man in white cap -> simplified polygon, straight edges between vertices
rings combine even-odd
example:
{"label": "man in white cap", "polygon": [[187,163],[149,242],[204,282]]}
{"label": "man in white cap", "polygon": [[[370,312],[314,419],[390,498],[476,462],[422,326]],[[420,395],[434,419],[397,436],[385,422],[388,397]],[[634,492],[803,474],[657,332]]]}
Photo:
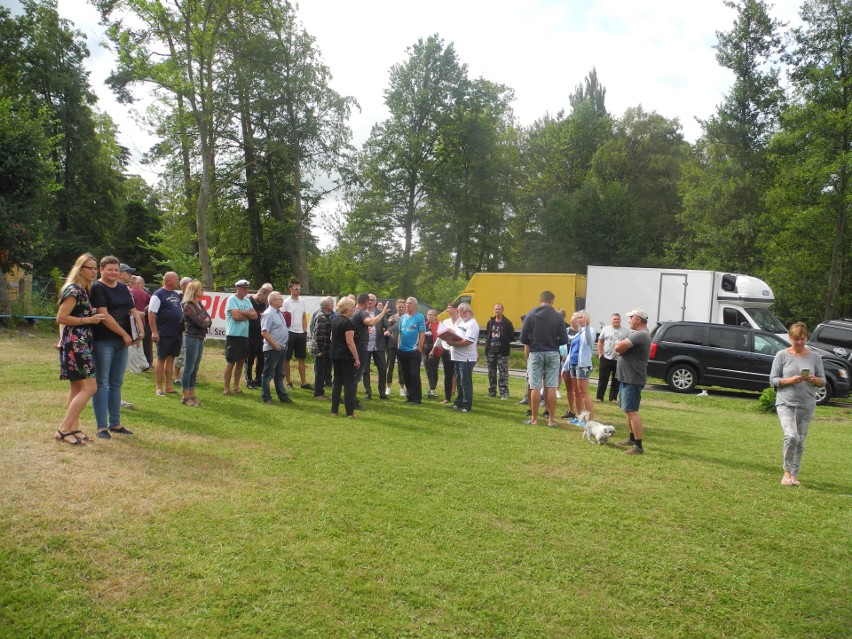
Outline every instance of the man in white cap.
{"label": "man in white cap", "polygon": [[615,343],[615,351],[619,355],[616,376],[620,383],[619,396],[619,404],[622,410],[626,414],[629,431],[629,438],[617,443],[621,446],[630,446],[624,453],[632,455],[643,455],[642,430],[643,426],[639,411],[642,390],[647,380],[647,363],[649,358],[651,342],[650,334],[647,328],[648,316],[647,312],[640,308],[635,308],[628,313],[630,327],[631,331],[627,338]]}
{"label": "man in white cap", "polygon": [[[223,395],[239,394],[243,392],[239,387],[242,376],[243,366],[249,352],[249,320],[256,319],[257,314],[248,298],[249,282],[242,278],[235,283],[236,293],[228,298],[226,305],[226,345],[225,350],[226,364]],[[231,384],[233,372],[233,392]]]}

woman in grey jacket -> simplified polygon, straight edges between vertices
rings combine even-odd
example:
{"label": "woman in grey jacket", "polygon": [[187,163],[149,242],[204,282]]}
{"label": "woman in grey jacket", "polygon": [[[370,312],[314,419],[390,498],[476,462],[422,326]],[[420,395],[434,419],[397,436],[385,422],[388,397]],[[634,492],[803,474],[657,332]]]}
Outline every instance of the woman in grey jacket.
{"label": "woman in grey jacket", "polygon": [[825,380],[822,360],[819,355],[806,346],[808,331],[805,323],[799,322],[790,326],[788,334],[791,347],[777,352],[770,373],[770,383],[776,390],[776,408],[783,432],[783,464],[784,474],[780,483],[787,486],[800,484],[798,477],[806,436],[815,411],[816,401],[816,387],[824,386]]}

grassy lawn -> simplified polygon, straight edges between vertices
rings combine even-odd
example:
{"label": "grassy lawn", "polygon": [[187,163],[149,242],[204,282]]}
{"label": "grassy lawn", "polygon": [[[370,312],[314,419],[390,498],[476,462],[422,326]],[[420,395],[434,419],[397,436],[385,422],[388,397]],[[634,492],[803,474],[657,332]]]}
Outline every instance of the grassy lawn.
{"label": "grassy lawn", "polygon": [[[183,407],[176,397],[156,398],[151,374],[127,375],[124,397],[135,404],[123,423],[137,434],[75,449],[51,438],[62,416],[67,384],[59,381],[50,336],[0,332],[0,637],[543,637],[658,638],[674,637],[835,638],[852,636],[852,574],[850,460],[851,411],[848,406],[819,408],[809,438],[799,488],[780,486],[781,431],[774,415],[758,413],[756,400],[645,393],[646,456],[624,456],[616,446],[597,447],[582,441],[580,429],[522,426],[524,406],[486,398],[486,379],[475,375],[474,412],[462,416],[433,401],[407,407],[398,395],[383,403],[374,398],[356,420],[330,418],[328,404],[312,400],[309,391],[294,390],[295,406],[262,406],[257,390],[231,399],[221,396],[222,352],[208,347],[198,389],[202,409]],[[616,424],[619,439],[626,435],[622,415],[609,403],[599,406],[598,419]],[[84,429],[94,435],[91,407],[83,415]],[[512,400],[520,399],[522,379],[512,380]]]}

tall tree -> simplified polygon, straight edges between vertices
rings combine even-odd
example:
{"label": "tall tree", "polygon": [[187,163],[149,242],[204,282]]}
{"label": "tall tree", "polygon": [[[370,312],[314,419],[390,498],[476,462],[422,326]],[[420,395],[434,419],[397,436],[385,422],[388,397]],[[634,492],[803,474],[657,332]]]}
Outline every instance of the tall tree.
{"label": "tall tree", "polygon": [[[109,79],[120,96],[130,100],[130,87],[136,83],[148,83],[174,96],[179,110],[177,121],[184,125],[183,111],[190,116],[201,167],[195,204],[195,221],[202,280],[205,286],[212,287],[214,278],[207,233],[208,211],[215,193],[217,139],[222,120],[229,116],[217,110],[216,93],[224,79],[221,74],[220,44],[226,18],[231,8],[231,0],[176,0],[169,5],[157,0],[94,0],[109,27],[107,33],[117,50],[118,67]],[[144,27],[129,26],[123,19],[125,12],[132,14]]]}
{"label": "tall tree", "polygon": [[374,127],[362,153],[361,176],[365,188],[383,199],[389,212],[387,228],[401,233],[400,260],[400,292],[413,291],[417,268],[414,259],[421,210],[427,197],[427,184],[436,165],[441,126],[447,121],[465,89],[467,81],[466,66],[459,63],[453,44],[445,45],[440,36],[434,35],[408,48],[408,60],[391,68],[389,88],[385,90],[385,101],[391,117]]}
{"label": "tall tree", "polygon": [[[262,48],[252,47],[257,57],[251,61],[254,78],[258,79],[252,102],[259,128],[267,138],[266,160],[279,166],[268,166],[271,172],[286,171],[292,195],[292,227],[296,241],[289,243],[291,264],[306,293],[310,288],[310,274],[308,268],[308,254],[314,243],[310,235],[311,207],[320,194],[310,187],[322,177],[334,176],[350,152],[351,132],[347,124],[352,108],[358,106],[354,98],[341,95],[331,89],[332,72],[324,63],[314,38],[298,22],[293,8],[289,3],[271,2],[255,6],[257,24],[263,37]],[[285,221],[281,198],[270,198],[274,213],[280,222]]]}
{"label": "tall tree", "polygon": [[568,98],[572,106],[571,114],[560,112],[553,116],[545,116],[527,129],[521,152],[522,171],[524,175],[519,192],[518,214],[513,231],[516,243],[523,248],[514,268],[528,271],[559,272],[568,269],[575,271],[585,266],[574,259],[579,256],[570,250],[572,226],[576,221],[574,211],[587,216],[588,209],[578,208],[578,202],[586,200],[590,193],[584,185],[590,175],[592,160],[598,150],[612,135],[613,120],[606,112],[604,103],[605,91],[593,70]]}
{"label": "tall tree", "polygon": [[23,12],[14,19],[6,9],[0,10],[0,31],[6,38],[0,48],[3,71],[0,95],[15,98],[15,111],[22,117],[29,111],[29,121],[41,121],[44,127],[44,138],[51,141],[51,160],[56,172],[55,180],[58,186],[43,219],[45,224],[41,233],[44,243],[44,250],[34,266],[47,269],[57,264],[69,264],[83,251],[101,252],[109,248],[108,239],[116,217],[120,215],[117,193],[120,187],[123,150],[115,143],[115,129],[108,117],[95,113],[95,97],[89,86],[87,73],[83,65],[88,53],[82,34],[74,30],[69,21],[59,18],[55,0],[22,0]]}
{"label": "tall tree", "polygon": [[829,319],[852,312],[852,249],[849,225],[849,211],[852,188],[850,169],[852,165],[852,4],[841,0],[807,0],[801,10],[802,26],[793,30],[793,45],[786,57],[794,99],[782,115],[782,131],[773,142],[772,148],[779,175],[769,197],[774,208],[766,249],[770,257],[774,284],[788,300],[789,310],[806,320]]}
{"label": "tall tree", "polygon": [[[517,150],[514,140],[510,103],[514,94],[506,87],[481,78],[468,83],[455,107],[440,128],[434,168],[429,175],[426,185],[429,196],[420,225],[425,250],[424,261],[432,267],[432,272],[443,272],[451,259],[450,278],[469,278],[472,273],[483,270],[497,270],[504,260],[511,243],[509,229],[514,189],[514,168],[517,162]],[[436,246],[442,246],[442,251],[431,250]]]}
{"label": "tall tree", "polygon": [[778,32],[782,25],[770,16],[768,6],[761,0],[726,0],[725,5],[737,12],[731,31],[717,33],[716,58],[720,65],[732,71],[734,78],[733,86],[712,117],[702,123],[704,134],[697,144],[692,158],[684,167],[680,188],[683,201],[683,211],[679,218],[687,234],[676,242],[671,253],[673,260],[684,266],[756,272],[762,268],[763,262],[758,246],[766,210],[765,193],[772,179],[766,151],[768,143],[778,127],[778,115],[783,99],[776,62],[781,44]]}

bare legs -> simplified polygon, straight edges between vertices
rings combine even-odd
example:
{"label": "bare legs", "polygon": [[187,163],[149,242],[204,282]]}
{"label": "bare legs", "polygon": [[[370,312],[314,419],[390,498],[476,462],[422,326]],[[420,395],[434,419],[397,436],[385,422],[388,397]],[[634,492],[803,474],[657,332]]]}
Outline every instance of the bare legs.
{"label": "bare legs", "polygon": [[60,433],[68,433],[79,430],[79,416],[97,390],[97,381],[93,378],[76,381],[70,381],[70,390],[67,402],[67,411],[65,416],[59,427]]}

